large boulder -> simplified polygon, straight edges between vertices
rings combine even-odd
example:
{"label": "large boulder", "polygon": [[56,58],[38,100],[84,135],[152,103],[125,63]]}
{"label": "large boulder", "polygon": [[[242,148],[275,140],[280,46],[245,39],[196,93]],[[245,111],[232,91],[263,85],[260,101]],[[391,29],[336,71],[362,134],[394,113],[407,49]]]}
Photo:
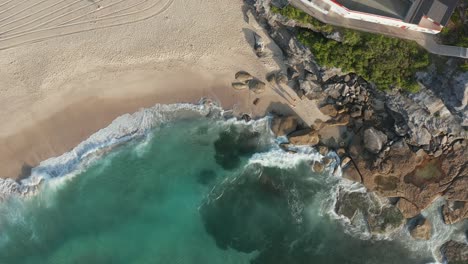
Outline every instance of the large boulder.
{"label": "large boulder", "polygon": [[320,138],[318,132],[310,129],[304,129],[302,130],[296,131],[288,135],[288,138],[290,143],[296,145],[309,145],[313,146],[318,144],[320,142]]}
{"label": "large boulder", "polygon": [[242,83],[246,83],[255,78],[252,75],[247,72],[243,71],[240,71],[235,74],[235,79],[240,82]]}
{"label": "large boulder", "polygon": [[247,84],[239,82],[233,82],[232,85],[233,88],[237,90],[243,90],[248,88]]}
{"label": "large boulder", "polygon": [[248,82],[249,89],[255,93],[259,94],[264,92],[266,88],[266,87],[265,83],[257,79],[253,79],[249,81]]}
{"label": "large boulder", "polygon": [[454,224],[466,218],[468,218],[468,202],[462,201],[447,201],[447,203],[446,204],[442,206],[442,213],[444,221],[447,224]]}
{"label": "large boulder", "polygon": [[323,114],[328,116],[335,117],[337,116],[338,112],[334,106],[330,104],[320,107],[319,109]]}
{"label": "large boulder", "polygon": [[372,127],[367,129],[364,132],[364,145],[366,149],[367,150],[371,152],[376,154],[380,152],[380,151],[386,143],[388,139],[386,135],[382,132]]}
{"label": "large boulder", "polygon": [[360,192],[351,192],[341,189],[337,198],[334,210],[339,215],[348,218],[351,225],[361,230],[365,233],[368,232],[371,234],[388,234],[393,232],[399,230],[404,223],[404,219],[402,215],[396,207],[390,204],[383,204],[374,193]]}
{"label": "large boulder", "polygon": [[298,123],[296,118],[292,116],[287,116],[289,117],[277,117],[273,118],[271,129],[276,136],[285,136],[296,130]]}
{"label": "large boulder", "polygon": [[443,263],[452,264],[459,264],[468,263],[468,244],[454,241],[451,240],[442,245],[441,250],[441,252],[444,257],[445,262]]}
{"label": "large boulder", "polygon": [[414,239],[421,240],[429,240],[432,234],[432,226],[430,221],[424,218],[419,218],[418,220],[417,218],[415,225],[410,228],[410,234]]}

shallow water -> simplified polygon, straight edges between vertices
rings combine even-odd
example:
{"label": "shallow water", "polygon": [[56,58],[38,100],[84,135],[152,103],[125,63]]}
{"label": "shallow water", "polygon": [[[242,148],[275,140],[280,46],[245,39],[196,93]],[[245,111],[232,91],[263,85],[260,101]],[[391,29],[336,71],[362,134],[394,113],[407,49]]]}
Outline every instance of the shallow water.
{"label": "shallow water", "polygon": [[330,175],[331,171],[321,174],[312,173],[307,164],[317,155],[310,148],[302,154],[286,154],[279,150],[269,132],[267,121],[245,124],[213,118],[198,117],[170,122],[156,128],[145,137],[136,139],[114,148],[77,174],[46,181],[35,196],[25,199],[12,197],[0,206],[0,264],[44,263],[237,263],[426,263],[430,260],[425,253],[410,251],[395,241],[365,241],[353,238],[345,233],[341,225],[324,213],[331,200],[331,194],[339,179]]}

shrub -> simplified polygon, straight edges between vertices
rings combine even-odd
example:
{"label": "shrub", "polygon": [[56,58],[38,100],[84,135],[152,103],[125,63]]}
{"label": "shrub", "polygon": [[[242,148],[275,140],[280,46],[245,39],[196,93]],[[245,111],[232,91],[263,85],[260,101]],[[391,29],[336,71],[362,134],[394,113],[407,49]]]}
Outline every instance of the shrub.
{"label": "shrub", "polygon": [[[425,69],[429,64],[429,54],[414,42],[389,37],[382,35],[366,33],[327,25],[326,30],[321,32],[329,33],[333,31],[339,31],[343,36],[343,41],[341,42],[326,38],[322,33],[303,28],[298,29],[297,34],[299,41],[309,48],[314,55],[317,62],[324,66],[341,68],[343,71],[354,72],[375,83],[379,88],[384,90],[394,87],[400,87],[409,92],[415,92],[419,90],[419,86],[415,80],[414,76],[417,71]],[[276,12],[303,23],[314,24],[323,24],[305,13],[291,6],[288,6],[282,9],[275,9]],[[326,28],[322,25],[319,25],[320,28]]]}

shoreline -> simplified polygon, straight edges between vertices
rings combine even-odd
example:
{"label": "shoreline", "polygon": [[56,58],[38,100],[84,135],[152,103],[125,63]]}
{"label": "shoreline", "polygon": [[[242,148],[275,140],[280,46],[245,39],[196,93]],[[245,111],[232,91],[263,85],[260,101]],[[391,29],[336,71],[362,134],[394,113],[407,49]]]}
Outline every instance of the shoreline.
{"label": "shoreline", "polygon": [[[288,99],[279,95],[265,79],[270,72],[285,71],[283,53],[258,23],[251,13],[245,10],[241,2],[223,1],[223,12],[219,12],[218,2],[200,5],[194,2],[186,3],[175,1],[162,13],[143,21],[63,36],[0,51],[0,104],[4,111],[0,111],[0,177],[17,179],[27,175],[31,168],[50,157],[57,156],[69,150],[122,114],[135,112],[139,109],[161,103],[195,103],[203,97],[219,102],[224,109],[234,108],[237,112],[260,116],[271,111],[276,111],[287,115],[297,113],[310,124],[315,118],[327,119],[318,110],[313,102],[304,102],[308,106],[290,110]],[[259,96],[260,100],[256,107],[252,103],[256,95],[248,91],[236,91],[231,86],[235,73],[243,69],[267,84],[266,91]],[[253,47],[255,35],[262,37],[267,53],[259,58]],[[290,95],[297,96],[291,89]]]}

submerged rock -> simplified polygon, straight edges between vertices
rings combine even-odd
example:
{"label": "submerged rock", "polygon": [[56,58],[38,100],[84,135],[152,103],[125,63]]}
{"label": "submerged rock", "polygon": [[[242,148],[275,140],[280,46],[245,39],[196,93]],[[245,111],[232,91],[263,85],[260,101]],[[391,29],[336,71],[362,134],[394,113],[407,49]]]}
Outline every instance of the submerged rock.
{"label": "submerged rock", "polygon": [[215,161],[225,169],[235,169],[240,163],[241,157],[250,155],[263,149],[264,147],[260,140],[260,132],[252,131],[248,129],[238,128],[232,125],[228,130],[221,132],[218,139],[214,143],[214,147],[216,151],[215,156]]}
{"label": "submerged rock", "polygon": [[257,250],[263,250],[270,244],[283,240],[295,222],[293,209],[288,202],[292,198],[290,194],[291,190],[280,177],[277,170],[252,166],[235,178],[215,187],[200,208],[200,212],[207,232],[212,235],[219,247],[225,249],[230,248],[247,253]]}
{"label": "submerged rock", "polygon": [[197,182],[201,184],[206,185],[212,182],[212,181],[216,179],[217,175],[216,174],[213,170],[208,169],[204,169],[199,172],[197,176]]}

